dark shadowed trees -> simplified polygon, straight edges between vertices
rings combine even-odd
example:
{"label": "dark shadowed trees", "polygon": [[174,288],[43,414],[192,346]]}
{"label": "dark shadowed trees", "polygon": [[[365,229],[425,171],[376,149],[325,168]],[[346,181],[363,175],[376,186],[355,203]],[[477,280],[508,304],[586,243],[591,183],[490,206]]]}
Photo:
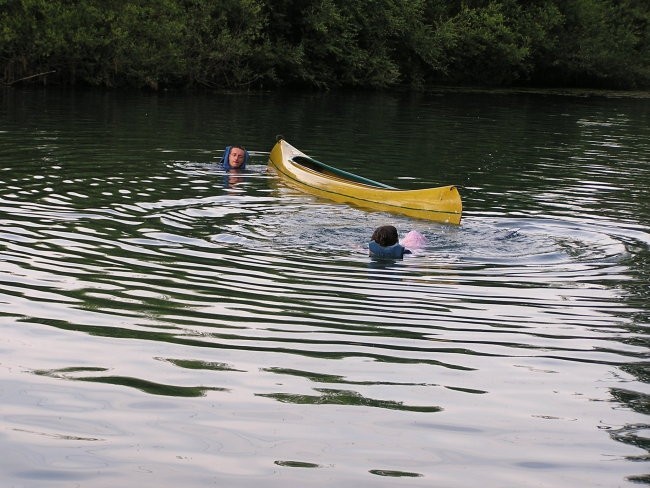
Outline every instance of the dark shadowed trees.
{"label": "dark shadowed trees", "polygon": [[358,0],[119,0],[0,0],[0,82],[7,84],[22,82],[113,87],[127,86],[153,89],[194,87],[229,88],[296,86],[326,89],[341,87],[379,88],[400,86],[420,89],[437,84],[468,84],[488,86],[575,86],[609,88],[650,88],[650,8],[645,0]]}

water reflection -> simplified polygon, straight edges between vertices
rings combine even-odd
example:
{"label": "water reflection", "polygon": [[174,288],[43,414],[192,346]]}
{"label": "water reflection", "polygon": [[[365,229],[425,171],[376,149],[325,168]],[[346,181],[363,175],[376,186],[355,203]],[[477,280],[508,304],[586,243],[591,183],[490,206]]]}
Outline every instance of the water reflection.
{"label": "water reflection", "polygon": [[184,397],[193,397],[204,396],[209,391],[228,391],[224,388],[204,387],[182,387],[173,385],[157,383],[136,378],[108,375],[86,376],[76,376],[77,373],[101,373],[109,370],[105,368],[73,368],[71,367],[58,370],[44,371],[42,370],[34,372],[35,374],[76,381],[105,383],[108,384],[119,385],[134,388],[146,393],[156,395],[166,395]]}
{"label": "water reflection", "polygon": [[415,406],[405,405],[401,402],[390,401],[367,398],[354,391],[319,388],[314,388],[321,395],[300,395],[283,393],[261,394],[259,396],[272,398],[278,401],[283,402],[302,404],[330,404],[354,406],[365,406],[395,410],[400,410],[418,412],[438,412],[442,410],[439,406]]}
{"label": "water reflection", "polygon": [[[647,357],[649,222],[647,205],[639,201],[649,182],[647,113],[636,102],[523,96],[330,95],[221,97],[53,95],[40,91],[29,97],[3,97],[2,110],[7,122],[0,135],[0,319],[4,327],[3,378],[11,452],[24,451],[6,477],[12,479],[94,479],[98,472],[115,484],[144,467],[152,481],[167,483],[171,467],[187,486],[202,486],[217,479],[239,487],[281,471],[283,484],[313,476],[364,484],[377,476],[467,487],[468,465],[475,466],[487,486],[505,486],[534,476],[547,485],[620,485],[624,479],[644,481],[641,464],[648,454]],[[401,187],[460,182],[467,211],[460,228],[334,204],[287,188],[266,170],[264,154],[280,131],[317,159],[336,161],[342,168]],[[365,247],[374,227],[388,223],[426,235],[428,246],[398,262],[372,262]],[[259,149],[246,173],[226,174],[218,166],[215,148],[243,138]],[[70,471],[53,469],[79,447],[42,446],[43,438],[73,443],[99,439],[106,445]],[[227,126],[211,114],[233,107],[241,117]],[[136,468],[131,458],[135,443],[142,447]]]}

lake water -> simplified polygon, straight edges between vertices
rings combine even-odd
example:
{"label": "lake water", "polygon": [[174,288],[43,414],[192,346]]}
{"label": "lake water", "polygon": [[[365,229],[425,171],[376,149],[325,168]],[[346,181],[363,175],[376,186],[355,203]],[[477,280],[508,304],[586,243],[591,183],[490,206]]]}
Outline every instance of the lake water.
{"label": "lake water", "polygon": [[[0,97],[0,318],[1,486],[11,487],[287,487],[619,487],[650,483],[650,378],[648,354],[650,299],[650,98],[454,92],[431,94],[314,94],[278,93],[211,95],[143,94],[8,90]],[[316,159],[403,189],[458,184],[465,205],[461,226],[449,226],[327,202],[286,187],[265,165],[277,134]],[[371,262],[366,245],[375,226],[393,223],[402,235],[413,228],[428,237],[428,245],[398,262]],[[225,145],[242,142],[254,153],[248,172],[230,179],[216,164]]]}

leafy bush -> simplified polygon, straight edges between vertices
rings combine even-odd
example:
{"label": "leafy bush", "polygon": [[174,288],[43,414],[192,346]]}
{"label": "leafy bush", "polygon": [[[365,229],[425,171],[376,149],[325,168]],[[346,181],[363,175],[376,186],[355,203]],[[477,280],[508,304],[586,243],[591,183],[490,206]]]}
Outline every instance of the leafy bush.
{"label": "leafy bush", "polygon": [[234,88],[296,85],[324,89],[347,86],[377,88],[403,85],[419,88],[442,83],[493,85],[533,84],[637,88],[650,87],[650,8],[645,0],[419,0],[179,0],[0,0],[0,80],[9,85],[19,81],[112,87],[123,86],[157,89],[164,87],[189,87]]}

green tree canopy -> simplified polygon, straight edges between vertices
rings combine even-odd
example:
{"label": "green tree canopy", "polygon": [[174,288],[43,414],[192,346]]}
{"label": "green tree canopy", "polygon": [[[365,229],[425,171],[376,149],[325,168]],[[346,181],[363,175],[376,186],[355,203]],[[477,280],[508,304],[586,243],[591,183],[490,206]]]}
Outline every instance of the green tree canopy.
{"label": "green tree canopy", "polygon": [[122,86],[151,88],[203,86],[221,88],[299,86],[326,89],[338,87],[424,87],[435,84],[583,86],[611,88],[650,88],[650,7],[645,0],[361,0],[114,0],[0,0],[0,81],[7,85],[23,80],[40,83],[113,87]]}

